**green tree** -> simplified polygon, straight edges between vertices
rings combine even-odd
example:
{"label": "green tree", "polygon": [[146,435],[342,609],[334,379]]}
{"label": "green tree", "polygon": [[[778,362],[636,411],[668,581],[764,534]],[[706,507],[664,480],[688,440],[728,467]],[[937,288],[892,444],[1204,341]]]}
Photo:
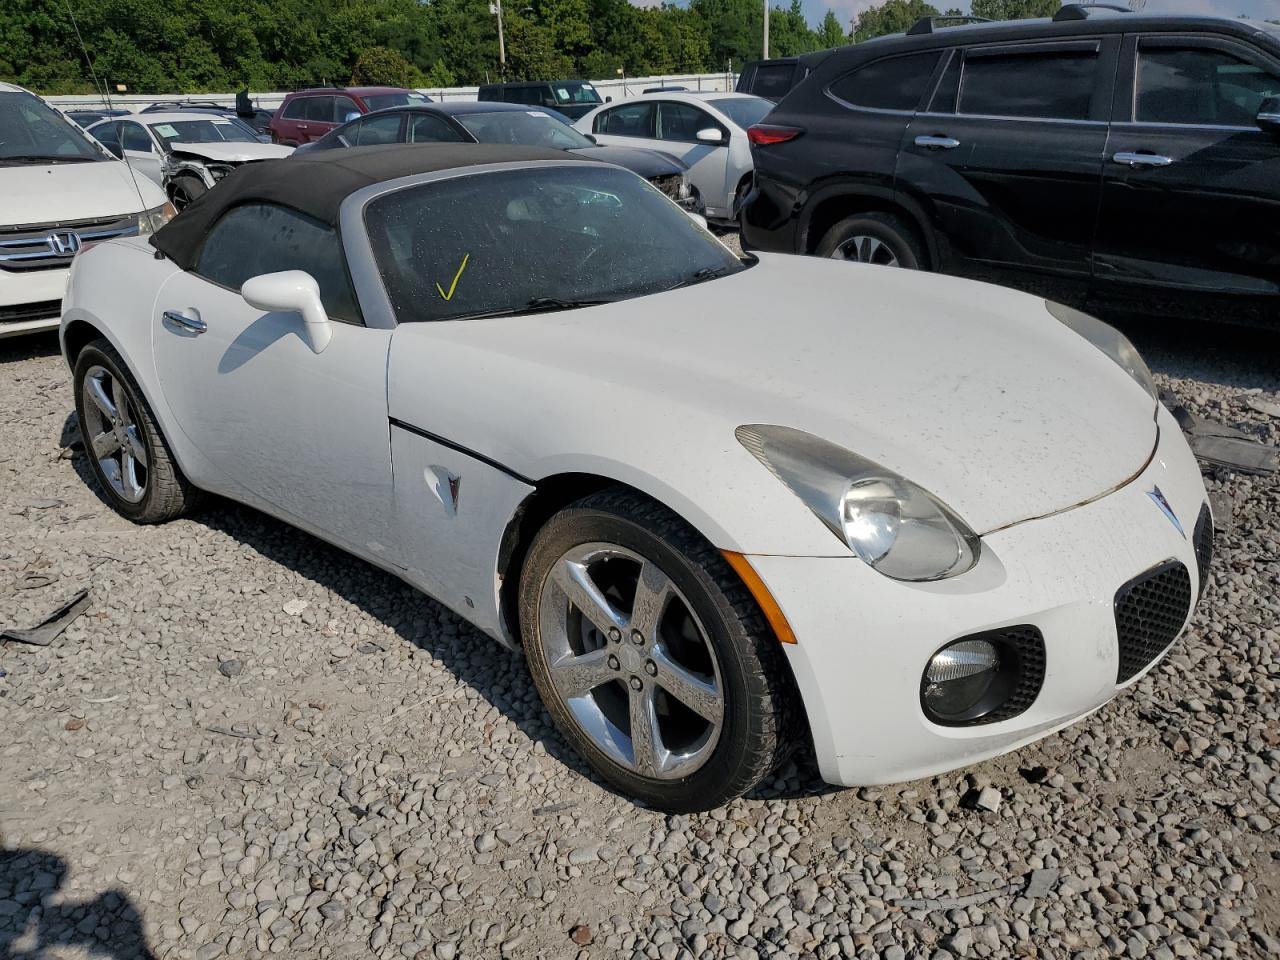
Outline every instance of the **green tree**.
{"label": "green tree", "polygon": [[994,20],[1007,20],[1046,17],[1052,17],[1061,6],[1061,0],[972,0],[972,15]]}
{"label": "green tree", "polygon": [[880,6],[868,8],[859,14],[853,24],[853,39],[858,42],[884,35],[903,32],[918,20],[924,17],[940,16],[939,10],[924,0],[886,0]]}
{"label": "green tree", "polygon": [[399,53],[386,47],[374,46],[362,51],[354,65],[351,76],[351,85],[360,85],[408,87],[417,86],[421,81],[420,71]]}
{"label": "green tree", "polygon": [[816,33],[817,42],[819,49],[828,49],[845,44],[848,38],[840,23],[839,19],[832,10],[828,10]]}

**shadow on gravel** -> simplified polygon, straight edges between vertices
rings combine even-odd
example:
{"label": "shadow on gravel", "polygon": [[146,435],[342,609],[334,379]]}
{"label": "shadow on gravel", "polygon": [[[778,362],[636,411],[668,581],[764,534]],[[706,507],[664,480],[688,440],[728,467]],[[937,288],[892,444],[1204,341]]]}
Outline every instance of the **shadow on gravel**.
{"label": "shadow on gravel", "polygon": [[[194,519],[243,543],[267,558],[328,589],[392,629],[401,640],[429,652],[460,682],[467,684],[512,721],[529,739],[541,742],[551,757],[609,792],[617,793],[592,772],[552,725],[520,655],[507,650],[430,597],[360,559],[256,510],[212,497]],[[780,773],[787,775],[768,781],[748,796],[755,800],[811,796],[831,789],[820,780],[806,747]],[[420,629],[423,622],[439,624],[435,631]]]}
{"label": "shadow on gravel", "polygon": [[37,358],[59,356],[60,348],[57,332],[47,332],[0,338],[0,365],[18,363]]}
{"label": "shadow on gravel", "polygon": [[1239,389],[1259,388],[1269,391],[1280,391],[1280,321],[1274,330],[1216,324],[1161,320],[1149,317],[1107,316],[1106,320],[1123,330],[1132,340],[1154,372],[1185,379],[1194,379]]}
{"label": "shadow on gravel", "polygon": [[66,877],[67,865],[63,858],[32,847],[0,851],[0,960],[35,960],[62,953],[62,948],[83,948],[92,956],[131,960],[155,960],[146,941],[140,912],[127,895],[117,890],[109,890],[88,901],[66,901],[53,905],[41,906],[44,900],[59,891]]}

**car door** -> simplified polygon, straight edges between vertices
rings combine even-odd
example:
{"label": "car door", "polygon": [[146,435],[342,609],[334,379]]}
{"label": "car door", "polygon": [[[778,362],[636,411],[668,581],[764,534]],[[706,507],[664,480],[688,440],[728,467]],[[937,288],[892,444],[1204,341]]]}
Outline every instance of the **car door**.
{"label": "car door", "polygon": [[928,107],[912,118],[895,173],[896,188],[925,208],[951,254],[940,268],[1074,300],[1086,295],[1100,198],[1102,170],[1119,37],[1084,37],[1079,39],[993,44],[952,51]]}
{"label": "car door", "polygon": [[1265,98],[1280,96],[1280,64],[1243,42],[1223,37],[1155,34],[1127,37],[1121,86],[1107,150],[1101,214],[1095,254],[1096,294],[1100,300],[1159,313],[1201,317],[1212,302],[1225,300],[1233,318],[1250,321],[1275,317],[1280,294],[1280,134],[1259,128],[1256,117]]}
{"label": "car door", "polygon": [[[688,167],[687,178],[697,189],[706,203],[706,215],[713,217],[732,217],[731,196],[736,185],[728,182],[729,129],[704,110],[694,105],[677,101],[657,100],[656,135],[652,143],[643,144],[680,158]],[[699,141],[696,134],[703,130],[717,130],[722,138],[717,144]]]}
{"label": "car door", "polygon": [[436,114],[424,112],[414,112],[408,116],[406,135],[409,143],[437,142],[474,142],[474,137],[461,131],[455,124]]}
{"label": "car door", "polygon": [[294,134],[299,145],[317,140],[337,125],[333,122],[334,112],[334,97],[326,95],[302,97],[297,102],[301,103],[297,121],[293,126]]}
{"label": "car door", "polygon": [[163,155],[144,125],[133,121],[122,121],[119,125],[121,147],[124,158],[134,170],[150,179],[158,185],[163,185],[162,159]]}
{"label": "car door", "polygon": [[306,118],[310,97],[295,97],[283,106],[280,114],[274,122],[276,130],[275,135],[275,141],[291,145],[297,145],[304,142],[302,138],[303,132],[308,127],[308,122]]}
{"label": "car door", "polygon": [[[176,272],[158,292],[152,329],[156,360],[166,402],[193,445],[224,475],[225,493],[247,500],[364,555],[378,554],[396,541],[390,527],[391,477],[385,375],[391,331],[363,326],[335,230],[286,207],[253,202],[228,210],[211,229],[192,272]],[[333,333],[327,347],[317,354],[302,337],[303,320],[296,314],[268,312],[249,306],[238,292],[244,281],[261,274],[290,269],[306,270],[318,283]]]}

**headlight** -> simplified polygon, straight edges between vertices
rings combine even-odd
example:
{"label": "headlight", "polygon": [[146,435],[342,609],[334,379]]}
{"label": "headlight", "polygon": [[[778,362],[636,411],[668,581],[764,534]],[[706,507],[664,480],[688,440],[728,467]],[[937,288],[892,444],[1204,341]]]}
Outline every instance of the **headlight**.
{"label": "headlight", "polygon": [[943,502],[921,487],[883,467],[804,431],[776,425],[743,425],[734,432],[740,443],[780,480],[856,555],[886,577],[907,581],[930,581],[956,576],[972,568],[980,554],[980,539]]}
{"label": "headlight", "polygon": [[176,215],[176,210],[170,202],[166,201],[163,205],[144,211],[138,215],[138,223],[139,235],[146,236],[156,231]]}
{"label": "headlight", "polygon": [[1158,390],[1151,373],[1138,351],[1128,339],[1115,328],[1096,318],[1068,306],[1051,301],[1046,301],[1046,306],[1051,315],[1093,344],[1116,363],[1154,399],[1158,400]]}

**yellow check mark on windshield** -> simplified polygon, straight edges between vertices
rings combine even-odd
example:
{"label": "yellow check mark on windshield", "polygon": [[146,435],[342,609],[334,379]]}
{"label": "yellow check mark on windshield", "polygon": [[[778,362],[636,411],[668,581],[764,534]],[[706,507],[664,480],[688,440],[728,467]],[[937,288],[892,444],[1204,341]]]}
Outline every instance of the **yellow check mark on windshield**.
{"label": "yellow check mark on windshield", "polygon": [[469,260],[469,254],[465,254],[461,264],[450,285],[447,292],[438,282],[435,285],[441,297],[447,301],[451,300],[459,280],[467,265]]}

